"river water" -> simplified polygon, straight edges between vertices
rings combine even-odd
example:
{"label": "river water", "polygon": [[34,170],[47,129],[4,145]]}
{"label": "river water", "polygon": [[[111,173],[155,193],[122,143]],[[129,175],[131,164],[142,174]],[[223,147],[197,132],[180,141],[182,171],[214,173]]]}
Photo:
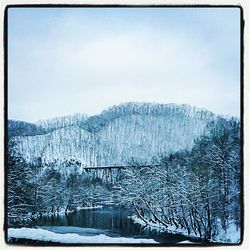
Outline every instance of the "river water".
{"label": "river water", "polygon": [[158,242],[163,243],[176,243],[187,240],[188,238],[184,236],[178,235],[174,235],[166,233],[161,233],[156,230],[150,230],[144,229],[141,225],[133,223],[133,221],[128,217],[129,213],[126,209],[122,208],[112,207],[106,207],[102,208],[87,210],[81,210],[77,212],[71,213],[67,215],[57,215],[49,217],[44,217],[38,222],[39,226],[47,230],[52,231],[56,233],[76,233],[80,235],[89,236],[104,234],[110,237],[125,237],[145,239],[153,239]]}

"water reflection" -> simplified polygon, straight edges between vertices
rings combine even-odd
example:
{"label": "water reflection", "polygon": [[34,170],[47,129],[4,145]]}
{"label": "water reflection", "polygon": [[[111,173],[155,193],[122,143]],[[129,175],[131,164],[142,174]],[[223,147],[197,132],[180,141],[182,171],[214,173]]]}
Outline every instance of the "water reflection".
{"label": "water reflection", "polygon": [[128,217],[128,210],[121,208],[105,207],[107,208],[88,210],[81,210],[77,212],[66,215],[56,215],[49,217],[43,217],[39,224],[42,226],[70,226],[88,228],[93,228],[97,229],[108,230],[115,233],[118,233],[123,236],[135,235],[140,232],[140,226],[132,222]]}
{"label": "water reflection", "polygon": [[66,215],[57,215],[49,217],[44,217],[39,220],[39,225],[45,227],[49,230],[60,233],[77,233],[83,235],[105,234],[111,237],[122,237],[145,238],[149,238],[154,239],[159,242],[172,243],[182,241],[187,239],[187,237],[177,235],[173,235],[165,233],[161,233],[156,230],[142,230],[143,227],[138,224],[134,224],[132,220],[128,218],[129,212],[128,210],[121,208],[110,207],[106,207],[101,209],[87,210],[81,210],[77,212]]}

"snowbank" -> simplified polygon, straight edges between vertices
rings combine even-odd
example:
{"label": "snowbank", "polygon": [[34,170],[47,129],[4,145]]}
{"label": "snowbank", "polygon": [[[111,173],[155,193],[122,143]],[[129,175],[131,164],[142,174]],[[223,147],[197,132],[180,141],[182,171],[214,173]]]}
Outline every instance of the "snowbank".
{"label": "snowbank", "polygon": [[177,244],[193,244],[195,243],[188,240],[184,240],[186,241],[177,242]]}
{"label": "snowbank", "polygon": [[82,243],[84,244],[89,243],[93,244],[94,243],[159,243],[151,239],[140,239],[120,237],[112,238],[114,237],[109,237],[103,234],[98,235],[94,236],[81,236],[77,234],[68,233],[66,234],[60,234],[49,231],[43,229],[27,228],[11,228],[9,229],[8,230],[8,239],[10,240],[11,238],[26,239],[43,241],[63,243]]}
{"label": "snowbank", "polygon": [[231,222],[228,226],[226,234],[225,231],[221,228],[219,228],[219,232],[217,236],[214,238],[214,242],[229,243],[239,243],[240,241],[241,236],[240,233],[240,229],[237,230],[236,226],[235,224]]}
{"label": "snowbank", "polygon": [[79,206],[77,207],[77,211],[82,210],[86,210],[99,209],[104,207],[101,205],[96,205],[98,206],[93,206],[85,207]]}
{"label": "snowbank", "polygon": [[[159,223],[151,223],[153,222],[149,223],[147,228],[150,229],[156,229],[160,231],[161,232],[167,232],[173,234],[179,234],[188,236],[186,230],[180,228],[176,229],[177,228],[173,225],[174,226],[169,226],[166,230],[166,227]],[[144,221],[135,215],[128,217],[132,219],[134,223],[139,224],[143,226],[147,225],[146,224]],[[194,238],[199,238],[194,234],[193,234],[188,235]]]}
{"label": "snowbank", "polygon": [[[212,240],[212,242],[219,243],[239,243],[240,241],[240,230],[237,230],[235,224],[231,223],[227,229],[227,230],[226,234],[225,232],[221,227],[218,231],[218,232],[217,236]],[[164,232],[164,231],[173,234],[179,234],[192,237],[193,238],[199,238],[192,232],[189,236],[186,230],[179,228],[177,230],[175,226],[170,226],[167,228],[158,223],[159,224],[154,223],[150,223],[148,226],[149,229],[153,229],[157,228],[159,231]],[[133,222],[144,226],[147,224],[142,220],[135,215],[130,217],[133,221]]]}

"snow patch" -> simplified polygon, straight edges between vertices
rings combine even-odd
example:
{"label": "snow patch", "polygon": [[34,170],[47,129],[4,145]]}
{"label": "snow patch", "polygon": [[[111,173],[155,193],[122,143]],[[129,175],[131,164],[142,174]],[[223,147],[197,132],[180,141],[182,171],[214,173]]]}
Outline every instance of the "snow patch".
{"label": "snow patch", "polygon": [[219,233],[218,234],[213,241],[215,242],[228,243],[240,243],[240,237],[241,239],[240,233],[240,229],[237,230],[237,228],[235,224],[231,222],[228,227],[226,233],[222,228],[222,227],[218,229]]}
{"label": "snow patch", "polygon": [[[175,226],[170,226],[167,228],[161,224],[159,223],[152,223],[152,222],[147,225],[147,228],[151,229],[155,229],[156,228],[161,232],[167,232],[173,234],[179,234],[187,236],[190,236],[194,238],[198,238],[195,235],[195,234],[190,233],[192,234],[188,235],[185,229],[178,228],[177,230]],[[135,215],[130,217],[133,221],[134,223],[139,224],[143,226],[146,226],[146,224],[143,220],[139,218]]]}
{"label": "snow patch", "polygon": [[82,243],[84,244],[89,243],[93,244],[96,243],[159,243],[154,240],[152,239],[140,239],[120,237],[112,238],[114,237],[109,237],[103,234],[98,235],[94,236],[81,236],[77,234],[70,233],[64,234],[60,234],[49,231],[43,229],[29,228],[11,228],[9,229],[8,230],[8,240],[11,240],[11,238],[26,239],[44,241],[50,242],[69,243],[75,243],[73,244]]}
{"label": "snow patch", "polygon": [[75,209],[78,211],[81,210],[85,210],[100,209],[104,207],[102,205],[98,205],[96,206],[88,206],[90,207],[86,206],[86,207],[79,206]]}
{"label": "snow patch", "polygon": [[194,243],[188,240],[183,241],[177,243],[179,244],[194,244]]}

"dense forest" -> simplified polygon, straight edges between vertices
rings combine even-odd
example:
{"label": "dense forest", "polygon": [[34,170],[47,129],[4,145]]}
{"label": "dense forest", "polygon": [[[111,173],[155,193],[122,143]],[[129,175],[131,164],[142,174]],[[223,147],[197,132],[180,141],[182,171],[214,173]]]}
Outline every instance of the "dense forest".
{"label": "dense forest", "polygon": [[[47,122],[43,121],[36,124],[29,124],[13,121],[9,122],[8,166],[7,172],[8,188],[7,192],[8,204],[8,226],[25,225],[31,220],[44,215],[75,210],[80,206],[97,206],[101,204],[113,204],[129,208],[140,221],[147,227],[157,227],[163,230],[172,230],[211,241],[220,242],[231,241],[225,236],[232,225],[239,231],[241,223],[241,162],[240,123],[238,119],[216,116],[207,111],[192,108],[188,106],[145,104],[134,104],[130,103],[111,108],[100,115],[87,118],[84,114],[65,119],[55,119]],[[95,166],[103,164],[109,164],[114,165],[119,163],[127,166],[119,170],[85,170],[84,166]]]}
{"label": "dense forest", "polygon": [[44,164],[57,161],[59,165],[68,160],[74,160],[80,162],[81,165],[90,166],[125,164],[133,158],[133,159],[142,163],[149,163],[152,157],[161,154],[166,155],[186,148],[191,149],[195,139],[204,133],[206,126],[214,117],[212,113],[207,111],[191,107],[187,105],[136,103],[127,103],[112,107],[99,115],[88,117],[84,115],[78,115],[54,119],[46,121],[41,121],[33,125],[33,135],[31,129],[28,130],[29,134],[23,128],[19,129],[19,121],[16,126],[13,120],[9,125],[9,135],[15,134],[20,136],[11,137],[13,142],[15,142],[15,148],[27,162],[35,162],[39,156]]}

